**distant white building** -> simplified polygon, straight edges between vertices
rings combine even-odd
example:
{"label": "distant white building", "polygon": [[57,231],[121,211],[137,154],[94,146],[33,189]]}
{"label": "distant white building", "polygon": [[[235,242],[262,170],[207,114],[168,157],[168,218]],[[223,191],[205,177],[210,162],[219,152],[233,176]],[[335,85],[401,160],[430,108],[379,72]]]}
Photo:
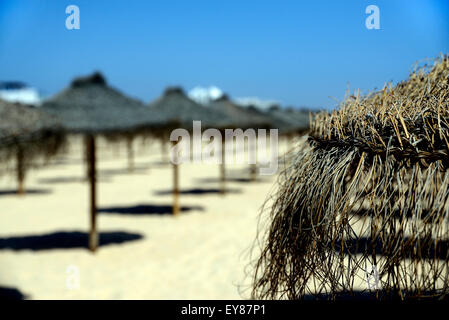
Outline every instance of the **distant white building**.
{"label": "distant white building", "polygon": [[[197,86],[188,92],[188,96],[193,100],[198,103],[205,105],[212,101],[222,97],[224,93],[221,89],[215,86],[205,87]],[[257,97],[238,97],[233,99],[236,103],[244,107],[252,106],[262,110],[268,110],[271,106],[280,104],[280,102],[275,100],[264,100]]]}
{"label": "distant white building", "polygon": [[6,81],[4,82],[0,82],[0,98],[7,101],[13,102],[17,102],[26,104],[39,105],[41,100],[39,93],[36,89],[25,84],[26,83],[12,81],[8,82]]}
{"label": "distant white building", "polygon": [[253,106],[259,109],[266,110],[272,106],[275,105],[279,105],[280,103],[279,101],[273,100],[263,100],[257,97],[238,97],[240,98],[235,98],[235,101],[239,104],[245,107]]}
{"label": "distant white building", "polygon": [[197,86],[188,92],[188,95],[190,98],[198,103],[206,105],[210,102],[223,96],[223,91],[217,87],[215,86],[211,86],[207,88],[203,87]]}

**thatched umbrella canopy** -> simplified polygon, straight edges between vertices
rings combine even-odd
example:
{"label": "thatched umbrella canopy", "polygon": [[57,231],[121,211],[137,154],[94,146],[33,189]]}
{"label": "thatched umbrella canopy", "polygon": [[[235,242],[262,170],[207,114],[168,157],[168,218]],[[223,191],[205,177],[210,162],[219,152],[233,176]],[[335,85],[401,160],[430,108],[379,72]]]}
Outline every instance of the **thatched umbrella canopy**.
{"label": "thatched umbrella canopy", "polygon": [[[257,129],[267,129],[274,128],[276,125],[271,118],[264,114],[241,106],[231,101],[227,95],[223,95],[222,97],[213,101],[209,105],[209,107],[215,110],[222,112],[228,116],[228,123],[224,123],[223,129],[232,128],[239,128],[243,130],[250,129],[255,129],[257,135]],[[250,180],[254,182],[257,171],[257,165],[256,162],[250,164]],[[221,167],[222,192],[224,192],[225,179],[225,163],[223,160]],[[255,153],[257,146],[250,144],[250,151]],[[224,153],[225,147],[223,143],[222,148],[223,152],[222,159],[226,158]]]}
{"label": "thatched umbrella canopy", "polygon": [[310,123],[310,119],[309,112],[302,110],[295,110],[292,108],[282,108],[278,106],[273,106],[268,109],[267,113],[272,119],[276,124],[279,120],[283,123],[279,123],[279,130],[281,134],[288,135],[295,134],[299,134],[303,133],[309,129]]}
{"label": "thatched umbrella canopy", "polygon": [[55,114],[70,131],[74,133],[91,134],[109,134],[124,133],[136,130],[147,126],[149,120],[151,125],[155,125],[158,121],[157,114],[151,114],[150,119],[144,111],[144,105],[141,101],[129,97],[117,90],[107,85],[105,78],[98,72],[89,76],[77,78],[73,80],[70,86],[42,104],[42,109],[50,113]]}
{"label": "thatched umbrella canopy", "polygon": [[0,149],[3,157],[3,161],[12,157],[16,157],[16,170],[18,185],[18,194],[24,194],[24,183],[26,171],[33,163],[33,161],[36,157],[43,156],[46,160],[55,155],[60,150],[64,143],[65,139],[60,125],[55,118],[41,111],[34,107],[17,103],[12,103],[0,100]]}
{"label": "thatched umbrella canopy", "polygon": [[[164,148],[171,130],[181,127],[187,130],[192,130],[192,121],[201,120],[202,124],[202,127],[216,127],[222,123],[224,115],[218,112],[214,112],[199,104],[188,97],[181,87],[168,87],[161,96],[150,103],[148,109],[156,113],[162,117],[165,125],[161,130],[155,131],[154,129],[153,134],[161,140],[161,144]],[[166,148],[162,149],[164,155],[166,152]]]}
{"label": "thatched umbrella canopy", "polygon": [[[193,121],[201,121],[202,128],[223,128],[226,123],[230,123],[228,117],[223,113],[201,105],[190,99],[184,92],[182,88],[178,87],[170,87],[165,90],[163,95],[154,101],[150,103],[148,109],[162,117],[164,126],[163,130],[159,130],[159,136],[163,141],[167,141],[171,130],[178,128],[183,128],[187,130],[192,130]],[[173,163],[174,177],[174,187],[173,191],[174,197],[173,213],[177,214],[179,210],[179,205],[178,201],[179,193],[178,165]]]}
{"label": "thatched umbrella canopy", "polygon": [[447,297],[449,293],[449,104],[449,58],[443,56],[428,73],[420,71],[411,75],[408,81],[369,97],[349,97],[338,110],[331,113],[323,112],[317,115],[312,123],[310,135],[298,152],[295,161],[281,176],[281,184],[271,210],[271,224],[267,232],[261,256],[257,262],[253,294],[259,298],[279,298],[302,299],[308,294],[323,295],[335,300],[341,294],[353,295],[355,291],[370,292],[376,298],[398,298]]}
{"label": "thatched umbrella canopy", "polygon": [[127,143],[128,151],[129,168],[132,169],[132,141],[136,133],[140,133],[139,129],[143,128],[148,124],[148,120],[152,123],[156,123],[158,115],[154,114],[149,115],[143,111],[144,105],[141,101],[126,96],[115,89],[107,85],[103,76],[99,73],[95,73],[89,76],[77,78],[72,82],[71,86],[44,103],[43,108],[49,112],[53,113],[60,117],[64,124],[71,132],[89,134],[94,135],[100,133],[104,135],[111,141],[124,139]]}
{"label": "thatched umbrella canopy", "polygon": [[202,121],[202,127],[208,128],[209,127],[216,128],[222,125],[228,120],[226,115],[221,112],[211,110],[208,108],[197,103],[188,97],[180,87],[170,87],[165,90],[162,96],[150,103],[148,108],[158,114],[164,119],[165,123],[170,122],[174,123],[175,125],[179,125],[183,128],[188,129],[192,129],[192,121]]}
{"label": "thatched umbrella canopy", "polygon": [[283,108],[277,105],[275,105],[270,107],[267,111],[267,115],[271,117],[275,123],[277,123],[279,127],[279,134],[287,140],[288,150],[289,157],[291,152],[295,146],[294,139],[295,137],[304,135],[309,129],[312,115],[311,112],[304,110],[296,110],[291,107],[289,108]]}
{"label": "thatched umbrella canopy", "polygon": [[239,105],[233,102],[227,95],[223,95],[223,96],[217,99],[210,102],[208,106],[209,107],[215,110],[217,110],[227,115],[229,123],[225,124],[228,128],[237,128],[246,129],[250,128],[257,129],[265,129],[274,127],[273,121],[267,116],[262,113],[257,113],[252,110]]}
{"label": "thatched umbrella canopy", "polygon": [[96,251],[98,240],[96,228],[96,154],[95,139],[96,135],[115,136],[121,136],[128,139],[130,135],[136,134],[147,128],[155,128],[160,122],[157,114],[146,112],[143,103],[139,101],[126,96],[117,90],[108,86],[104,77],[97,72],[90,76],[75,79],[70,86],[44,103],[42,109],[58,117],[69,132],[84,134],[85,138],[90,186],[90,202],[91,228],[89,238],[89,247],[91,251]]}

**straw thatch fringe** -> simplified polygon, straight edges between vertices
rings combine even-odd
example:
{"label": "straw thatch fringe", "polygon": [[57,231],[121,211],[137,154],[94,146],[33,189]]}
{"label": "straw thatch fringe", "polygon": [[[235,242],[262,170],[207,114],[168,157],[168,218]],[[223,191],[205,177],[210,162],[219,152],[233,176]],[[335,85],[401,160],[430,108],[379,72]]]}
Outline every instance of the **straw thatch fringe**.
{"label": "straw thatch fringe", "polygon": [[[280,186],[271,209],[271,224],[265,236],[261,255],[255,266],[253,297],[301,299],[310,294],[334,299],[342,293],[351,294],[357,291],[374,291],[379,299],[395,297],[403,299],[447,296],[449,292],[449,176],[448,170],[449,136],[449,59],[442,56],[428,73],[416,70],[406,82],[366,97],[349,97],[337,112],[319,114],[313,121],[308,141],[303,142],[292,164],[281,175]],[[372,280],[376,281],[376,288],[372,288]]]}
{"label": "straw thatch fringe", "polygon": [[[49,160],[65,151],[67,147],[67,140],[64,134],[59,131],[51,131],[43,130],[38,133],[34,132],[32,139],[29,135],[25,140],[24,137],[10,137],[7,139],[3,140],[3,144],[0,147],[0,161],[3,165],[5,172],[16,174],[19,185],[18,193],[21,193],[25,190],[21,190],[26,176],[27,171],[38,168],[44,165],[48,164]],[[5,165],[14,160],[15,167],[13,170],[9,169],[7,165]]]}
{"label": "straw thatch fringe", "polygon": [[[63,150],[66,145],[66,140],[65,135],[59,124],[55,118],[32,106],[7,102],[0,99],[0,162],[2,165],[3,172],[16,172],[19,185],[19,194],[21,192],[27,169],[39,167],[39,160],[44,162],[43,164]],[[15,170],[11,170],[7,165],[11,160],[15,162]]]}

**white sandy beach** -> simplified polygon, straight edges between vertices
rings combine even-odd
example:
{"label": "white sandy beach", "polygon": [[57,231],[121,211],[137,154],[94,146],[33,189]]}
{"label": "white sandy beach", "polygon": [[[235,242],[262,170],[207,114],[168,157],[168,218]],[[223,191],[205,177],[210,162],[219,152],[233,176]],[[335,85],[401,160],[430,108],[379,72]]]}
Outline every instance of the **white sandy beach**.
{"label": "white sandy beach", "polygon": [[[161,165],[160,145],[156,142],[144,148],[140,141],[135,141],[135,172],[128,173],[125,145],[121,146],[119,155],[104,143],[100,143],[98,154],[99,181],[98,186],[98,228],[101,240],[112,243],[101,245],[95,255],[81,247],[61,248],[63,241],[74,238],[75,232],[88,233],[88,184],[82,180],[85,170],[79,143],[74,139],[70,152],[54,164],[28,173],[26,183],[27,194],[21,197],[13,193],[16,183],[13,175],[0,176],[0,287],[17,289],[29,299],[240,299],[249,297],[249,291],[244,289],[250,279],[245,277],[245,269],[249,261],[249,251],[256,237],[259,211],[276,181],[276,176],[266,176],[254,183],[231,181],[226,185],[232,191],[223,197],[218,192],[219,165],[195,164],[180,165],[180,192],[195,189],[192,194],[180,194],[180,206],[186,208],[177,218],[171,215],[172,169],[170,165]],[[226,168],[230,177],[248,178],[247,165],[234,165]],[[20,242],[11,237],[45,236],[51,236],[44,246],[25,238]],[[73,288],[73,275],[71,265],[79,272],[79,288]],[[128,241],[114,243],[120,239]],[[164,213],[147,213],[151,211]]]}

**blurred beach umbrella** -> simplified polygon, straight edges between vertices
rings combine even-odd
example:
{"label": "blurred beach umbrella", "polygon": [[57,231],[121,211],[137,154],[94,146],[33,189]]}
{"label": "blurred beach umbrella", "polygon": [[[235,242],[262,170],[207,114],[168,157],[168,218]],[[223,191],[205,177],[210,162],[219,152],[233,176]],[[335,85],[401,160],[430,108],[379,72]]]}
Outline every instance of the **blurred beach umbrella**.
{"label": "blurred beach umbrella", "polygon": [[17,103],[12,103],[0,100],[0,150],[4,161],[14,157],[16,161],[16,170],[18,185],[18,194],[24,194],[24,183],[26,171],[33,163],[34,158],[42,156],[47,160],[58,152],[64,144],[65,139],[60,125],[55,118],[34,107]]}
{"label": "blurred beach umbrella", "polygon": [[[209,107],[227,115],[228,117],[227,122],[224,122],[224,127],[221,129],[228,129],[226,128],[235,129],[239,128],[244,131],[248,129],[254,129],[257,137],[257,129],[269,129],[274,127],[275,125],[270,117],[262,113],[256,112],[238,105],[232,101],[230,99],[225,93],[219,98],[210,102]],[[222,194],[225,192],[225,182],[226,178],[225,165],[225,161],[222,161],[220,173],[221,187]],[[253,159],[254,164],[250,164],[250,180],[254,182],[257,171],[256,159]],[[256,141],[248,141],[249,145],[249,152],[255,155],[257,150]],[[223,131],[223,138],[222,149],[223,153],[222,158],[225,159],[225,149],[224,140],[225,136]]]}
{"label": "blurred beach umbrella", "polygon": [[[229,119],[224,113],[203,106],[195,102],[188,97],[180,87],[168,87],[161,97],[150,103],[148,110],[158,114],[163,118],[162,124],[164,124],[163,129],[158,131],[159,138],[169,140],[170,132],[174,129],[181,128],[192,131],[193,121],[201,121],[202,128],[222,128]],[[177,214],[179,210],[179,180],[178,165],[173,162],[174,178],[174,182],[173,193],[174,197],[173,214]]]}
{"label": "blurred beach umbrella", "polygon": [[284,135],[299,134],[303,133],[309,129],[310,119],[310,112],[306,110],[296,110],[292,108],[282,108],[278,106],[273,106],[268,109],[267,114],[269,116],[273,119],[273,122],[278,124],[280,134]]}
{"label": "blurred beach umbrella", "polygon": [[[189,98],[185,93],[181,87],[169,87],[164,91],[163,95],[149,104],[149,110],[152,110],[163,118],[166,125],[162,130],[154,131],[154,134],[161,140],[162,144],[168,142],[170,131],[176,128],[183,128],[187,130],[192,130],[192,122],[197,120],[202,122],[202,127],[212,127],[216,128],[226,117],[221,113],[212,111]],[[162,151],[165,153],[166,149]]]}
{"label": "blurred beach umbrella", "polygon": [[265,113],[272,118],[274,123],[278,123],[279,129],[279,134],[287,139],[288,147],[290,150],[294,147],[293,143],[294,137],[304,135],[309,129],[310,122],[312,115],[311,111],[305,110],[306,109],[297,110],[291,107],[289,108],[283,108],[277,105],[272,105]]}
{"label": "blurred beach umbrella", "polygon": [[163,95],[149,104],[148,108],[158,114],[163,119],[164,123],[171,123],[175,126],[179,125],[179,126],[188,130],[192,130],[192,121],[202,121],[202,127],[209,128],[216,128],[229,120],[225,114],[210,109],[201,105],[190,99],[180,87],[169,87],[164,91]]}
{"label": "blurred beach umbrella", "polygon": [[228,95],[224,94],[219,98],[210,102],[209,107],[227,115],[229,117],[226,121],[230,122],[224,124],[229,128],[240,128],[244,130],[249,128],[258,129],[268,129],[274,126],[272,119],[262,113],[258,113],[234,103],[229,97]]}
{"label": "blurred beach umbrella", "polygon": [[156,128],[161,122],[157,114],[146,111],[142,102],[126,96],[117,90],[108,86],[104,77],[99,73],[95,73],[89,76],[75,79],[69,87],[43,103],[42,109],[58,117],[65,128],[71,132],[85,135],[86,153],[87,157],[90,189],[90,222],[89,249],[94,252],[98,245],[98,239],[96,227],[96,139],[96,135],[101,135],[129,141],[133,135],[139,134],[150,128]]}

